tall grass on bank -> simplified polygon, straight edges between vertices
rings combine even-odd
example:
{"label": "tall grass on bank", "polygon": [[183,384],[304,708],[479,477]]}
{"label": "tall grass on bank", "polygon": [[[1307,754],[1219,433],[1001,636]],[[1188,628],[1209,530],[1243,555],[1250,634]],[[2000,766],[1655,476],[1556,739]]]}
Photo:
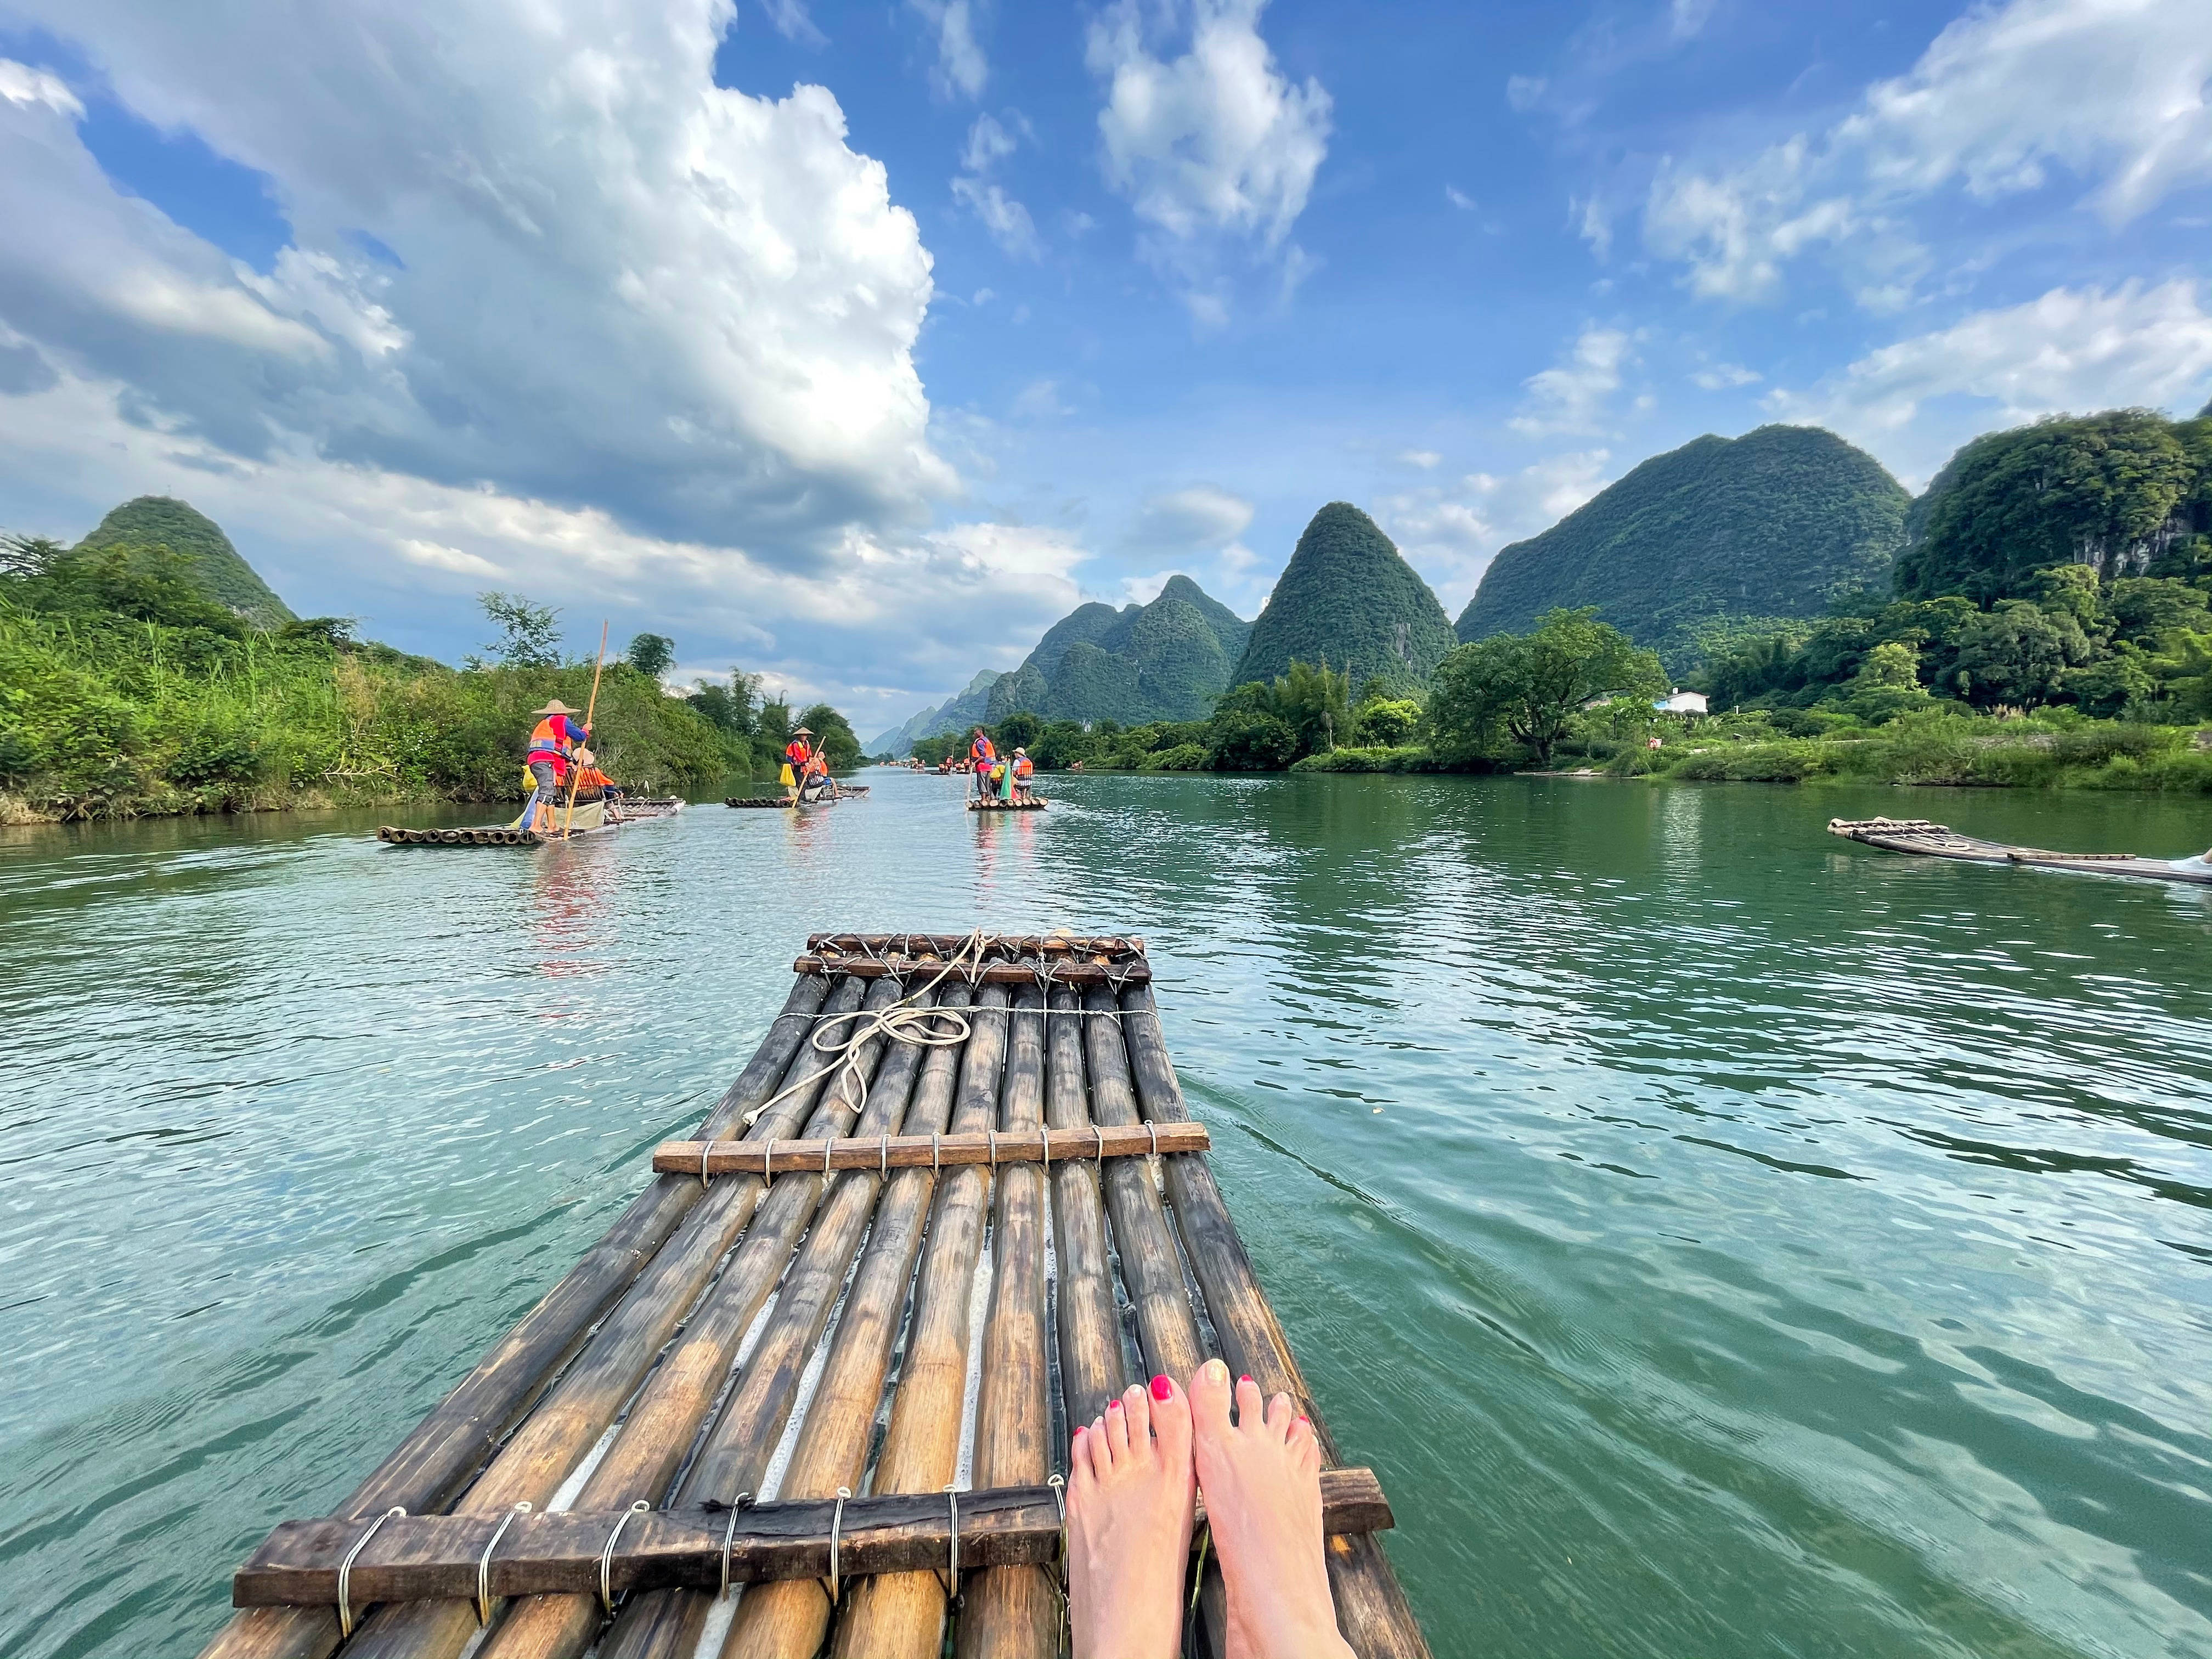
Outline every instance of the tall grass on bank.
{"label": "tall grass on bank", "polygon": [[[534,709],[553,696],[583,708],[591,690],[592,667],[453,669],[379,646],[255,631],[239,636],[114,616],[27,610],[0,599],[0,818],[78,818],[435,799],[501,802],[520,796],[522,747]],[[695,710],[627,665],[611,665],[600,688],[595,747],[608,771],[634,791],[696,790],[751,765],[750,747],[729,741]]]}

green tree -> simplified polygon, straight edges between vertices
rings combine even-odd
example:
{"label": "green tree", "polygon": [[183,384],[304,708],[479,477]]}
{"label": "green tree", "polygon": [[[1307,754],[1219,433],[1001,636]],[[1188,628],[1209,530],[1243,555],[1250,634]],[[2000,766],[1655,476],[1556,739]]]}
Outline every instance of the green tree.
{"label": "green tree", "polygon": [[1030,748],[1036,744],[1046,726],[1046,722],[1036,714],[1026,711],[1018,711],[1005,718],[991,729],[991,735],[1000,753],[1009,755],[1015,747]]}
{"label": "green tree", "polygon": [[1340,741],[1349,741],[1353,730],[1350,673],[1295,659],[1271,687],[1272,713],[1289,727],[1297,738],[1298,757],[1330,750]]}
{"label": "green tree", "polygon": [[631,640],[625,655],[629,665],[648,678],[658,680],[673,666],[676,659],[675,643],[670,637],[653,633],[641,633]]}
{"label": "green tree", "polygon": [[1363,744],[1391,747],[1410,744],[1422,718],[1423,708],[1419,701],[1408,698],[1382,697],[1364,699],[1354,714],[1357,740]]}
{"label": "green tree", "polygon": [[1453,650],[1439,665],[1428,709],[1437,750],[1450,758],[1471,758],[1488,750],[1500,730],[1528,750],[1537,766],[1546,766],[1570,721],[1583,705],[1606,695],[1648,700],[1666,691],[1667,680],[1656,653],[1638,648],[1618,629],[1596,619],[1596,607],[1548,611],[1531,634],[1496,635]]}
{"label": "green tree", "polygon": [[2089,641],[2072,616],[2054,616],[2028,600],[2002,600],[1993,610],[1972,619],[1961,631],[1956,660],[1955,678],[1961,694],[1976,706],[2033,708],[2053,700],[2068,668],[2088,664],[2094,653]]}
{"label": "green tree", "polygon": [[[478,593],[478,602],[499,635],[483,648],[492,664],[511,668],[551,668],[560,666],[557,610],[533,604],[522,596],[494,590]],[[472,655],[465,660],[471,668],[481,666],[486,659]]]}
{"label": "green tree", "polygon": [[816,748],[824,756],[832,771],[849,770],[858,764],[862,756],[862,746],[846,717],[829,703],[818,702],[803,710],[796,724],[810,727],[814,734]]}
{"label": "green tree", "polygon": [[958,733],[945,732],[915,740],[911,751],[914,757],[932,767],[941,764],[948,757],[965,748],[965,738]]}
{"label": "green tree", "polygon": [[1844,707],[1856,717],[1869,725],[1881,725],[1909,710],[1926,705],[1931,699],[1919,681],[1919,653],[1914,646],[1901,640],[1875,644],[1867,653],[1850,683]]}

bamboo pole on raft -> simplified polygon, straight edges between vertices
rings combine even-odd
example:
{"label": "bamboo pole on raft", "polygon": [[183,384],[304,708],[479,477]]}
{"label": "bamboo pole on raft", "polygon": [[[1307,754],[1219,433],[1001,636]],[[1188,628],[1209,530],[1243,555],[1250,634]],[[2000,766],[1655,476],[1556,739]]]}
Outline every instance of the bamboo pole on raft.
{"label": "bamboo pole on raft", "polygon": [[[1039,1485],[1051,1474],[1045,1256],[1047,1180],[1041,1164],[1006,1164],[998,1171],[993,1241],[994,1285],[983,1341],[972,1484],[976,1489]],[[1006,1566],[981,1571],[969,1582],[955,1647],[960,1659],[1040,1659],[1054,1647],[1061,1608],[1054,1577],[1042,1566]],[[1024,988],[1014,998],[999,1130],[1016,1136],[1035,1133],[1043,1121],[1046,1001],[1039,989]]]}
{"label": "bamboo pole on raft", "polygon": [[[872,1489],[877,1492],[938,1493],[957,1477],[970,1330],[970,1310],[991,1182],[988,1167],[966,1166],[943,1177],[932,1211],[928,1244],[918,1277],[902,1374]],[[942,1648],[948,1601],[944,1574],[927,1571],[868,1577],[851,1589],[832,1638],[835,1659],[934,1659]],[[995,1125],[1002,1064],[1006,1048],[1006,989],[987,983],[976,997],[951,1128],[981,1129]]]}
{"label": "bamboo pole on raft", "polygon": [[[577,1509],[620,1510],[636,1500],[659,1504],[722,1389],[741,1341],[785,1270],[800,1231],[812,1219],[818,1237],[823,1228],[814,1207],[821,1177],[802,1174],[781,1177],[759,1202],[751,1229],[629,1411],[620,1431],[574,1502]],[[573,1659],[585,1650],[600,1626],[600,1608],[591,1595],[541,1595],[520,1600],[479,1650],[482,1659]],[[887,1060],[878,1035],[854,1049],[851,1068],[843,1065],[806,1126],[808,1133],[840,1133],[853,1121],[857,1097],[866,1089],[872,1114],[880,1117],[884,1105],[902,1109],[915,1049],[903,1044]],[[899,998],[896,981],[884,981],[872,987],[863,1009],[881,1011]],[[787,1317],[787,1284],[775,1318]],[[757,1175],[736,1177],[758,1183]]]}
{"label": "bamboo pole on raft", "polygon": [[[542,1507],[594,1445],[646,1376],[755,1211],[762,1183],[750,1178],[716,1182],[698,1198],[684,1223],[609,1318],[586,1353],[509,1438],[482,1476],[454,1506],[455,1513],[498,1513],[525,1501]],[[455,1659],[476,1632],[476,1609],[465,1601],[420,1602],[381,1608],[361,1626],[348,1649],[348,1659]],[[750,1131],[755,1137],[785,1137],[805,1119],[838,1061],[809,1043],[801,1046],[786,1083],[801,1085],[762,1115]],[[861,1001],[860,981],[847,980],[825,1000],[824,1012],[833,1015],[854,1010]]]}
{"label": "bamboo pole on raft", "polygon": [[[1127,1385],[1127,1378],[1098,1171],[1094,1159],[1060,1162],[1050,1174],[1058,1284],[1058,1328],[1065,1423],[1068,1432],[1095,1419]],[[1051,995],[1048,1024],[1048,1118],[1054,1128],[1081,1128],[1092,1123],[1086,1091],[1081,1012],[1075,993],[1056,987]]]}
{"label": "bamboo pole on raft", "polygon": [[[838,1330],[778,1495],[784,1499],[831,1498],[840,1488],[861,1489],[868,1444],[923,1240],[936,1175],[928,1167],[896,1170],[881,1196],[865,1255],[847,1298]],[[724,1659],[810,1659],[820,1651],[833,1612],[823,1580],[767,1583],[746,1588],[721,1650]],[[905,1120],[908,1133],[939,1133],[948,1121],[960,1061],[957,1049],[932,1049]],[[952,986],[939,999],[941,1008],[965,1008],[969,994],[965,986]]]}
{"label": "bamboo pole on raft", "polygon": [[[1231,1370],[1252,1376],[1266,1396],[1287,1393],[1316,1431],[1326,1466],[1335,1467],[1341,1461],[1274,1312],[1267,1301],[1204,1156],[1164,1157],[1166,1182],[1189,1257]],[[1430,1650],[1399,1583],[1374,1535],[1331,1535],[1327,1540],[1328,1563],[1340,1632],[1361,1659],[1430,1659]],[[1145,1119],[1163,1123],[1188,1121],[1189,1115],[1168,1054],[1149,987],[1125,990],[1119,1006]]]}
{"label": "bamboo pole on raft", "polygon": [[[702,1192],[697,1182],[663,1176],[647,1187],[586,1255],[333,1512],[365,1519],[397,1505],[416,1514],[441,1508],[479,1468],[579,1348],[602,1316],[654,1258],[693,1207]],[[750,1061],[704,1121],[702,1133],[725,1133],[773,1093],[792,1065],[831,986],[819,975],[799,979]],[[251,1609],[234,1614],[203,1651],[201,1659],[325,1659],[340,1643],[339,1622],[331,1608]]]}
{"label": "bamboo pole on raft", "polygon": [[[588,738],[595,715],[596,697],[603,668],[608,628],[608,623],[603,619],[602,638],[595,664],[592,688],[588,698],[585,728]],[[567,839],[572,828],[574,807],[580,781],[581,766],[574,766],[562,837]]]}

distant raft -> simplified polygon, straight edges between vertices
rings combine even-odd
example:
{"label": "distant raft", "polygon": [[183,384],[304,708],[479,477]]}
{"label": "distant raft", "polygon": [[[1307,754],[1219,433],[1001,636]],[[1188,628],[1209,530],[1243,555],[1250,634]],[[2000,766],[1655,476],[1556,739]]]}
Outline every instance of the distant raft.
{"label": "distant raft", "polygon": [[790,808],[798,804],[795,799],[787,796],[768,797],[732,797],[726,798],[725,805],[730,808]]}
{"label": "distant raft", "polygon": [[[613,830],[635,823],[672,816],[686,804],[678,798],[665,798],[622,805],[617,818],[606,818],[602,801],[578,802],[571,821],[565,809],[556,809],[556,830],[549,836],[507,824],[436,829],[415,829],[391,824],[379,827],[377,840],[397,846],[534,847]],[[567,835],[559,827],[568,823]]]}
{"label": "distant raft", "polygon": [[1831,819],[1828,832],[1887,850],[1952,860],[1995,865],[2008,865],[2212,885],[2212,855],[2163,861],[2131,854],[2072,854],[2014,846],[1961,835],[1944,825],[1927,821],[1880,817],[1866,820]]}
{"label": "distant raft", "polygon": [[1016,801],[971,799],[968,802],[968,811],[987,812],[1042,811],[1049,805],[1045,798],[1033,796],[1026,799]]}

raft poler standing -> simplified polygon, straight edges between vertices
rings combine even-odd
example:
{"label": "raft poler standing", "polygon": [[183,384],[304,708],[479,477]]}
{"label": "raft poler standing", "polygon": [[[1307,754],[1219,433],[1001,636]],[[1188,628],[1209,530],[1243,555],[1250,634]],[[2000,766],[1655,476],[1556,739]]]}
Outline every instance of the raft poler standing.
{"label": "raft poler standing", "polygon": [[784,752],[784,763],[780,781],[782,786],[797,796],[814,753],[807,740],[814,735],[810,729],[802,726],[794,730]]}
{"label": "raft poler standing", "polygon": [[573,760],[589,766],[594,759],[586,744],[591,732],[568,717],[577,712],[556,697],[534,713],[540,718],[531,733],[525,763],[534,783],[532,793],[514,827],[526,827],[538,833],[550,833],[553,827],[553,811]]}
{"label": "raft poler standing", "polygon": [[995,746],[984,728],[979,726],[975,728],[969,750],[971,775],[976,779],[975,792],[978,798],[988,799],[990,793],[988,779],[992,765],[996,758]]}

